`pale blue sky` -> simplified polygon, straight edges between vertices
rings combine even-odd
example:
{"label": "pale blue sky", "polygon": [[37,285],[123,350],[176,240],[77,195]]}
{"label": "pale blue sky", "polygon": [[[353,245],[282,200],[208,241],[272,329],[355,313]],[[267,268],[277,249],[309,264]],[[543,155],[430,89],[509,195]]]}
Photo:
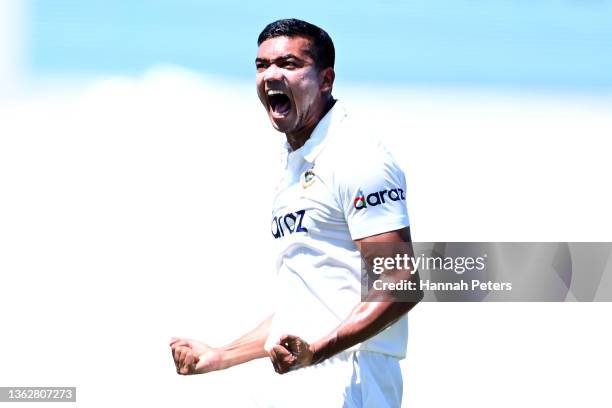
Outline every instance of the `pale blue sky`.
{"label": "pale blue sky", "polygon": [[137,74],[156,64],[174,64],[205,73],[248,79],[253,77],[257,35],[268,22],[285,17],[301,18],[321,26],[329,32],[337,45],[337,75],[348,82],[391,83],[443,86],[474,86],[506,88],[568,89],[595,92],[612,92],[612,1],[526,1],[428,0],[402,1],[333,1],[313,0],[301,2],[258,1],[134,0],[30,0],[29,63],[34,75],[62,75]]}

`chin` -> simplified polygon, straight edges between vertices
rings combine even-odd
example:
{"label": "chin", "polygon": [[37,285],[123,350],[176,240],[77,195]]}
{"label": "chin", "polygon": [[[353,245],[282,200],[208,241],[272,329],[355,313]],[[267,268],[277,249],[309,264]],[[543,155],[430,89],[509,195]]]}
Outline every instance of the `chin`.
{"label": "chin", "polygon": [[273,121],[271,121],[271,123],[274,129],[279,132],[285,133],[284,129],[280,127]]}
{"label": "chin", "polygon": [[285,130],[283,126],[281,126],[272,119],[270,119],[271,124],[272,126],[276,131],[285,133]]}
{"label": "chin", "polygon": [[284,123],[279,123],[278,119],[273,119],[275,118],[270,117],[270,121],[274,129],[278,131],[283,133],[287,133],[292,131],[292,127],[288,124]]}

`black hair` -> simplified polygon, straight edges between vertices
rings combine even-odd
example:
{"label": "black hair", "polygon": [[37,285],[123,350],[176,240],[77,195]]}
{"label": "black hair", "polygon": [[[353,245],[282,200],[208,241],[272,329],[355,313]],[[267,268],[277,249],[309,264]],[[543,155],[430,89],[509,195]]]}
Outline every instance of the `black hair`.
{"label": "black hair", "polygon": [[335,49],[332,41],[329,35],[322,29],[312,24],[302,20],[296,19],[282,19],[273,22],[267,25],[260,34],[257,41],[258,47],[265,41],[272,38],[284,36],[289,37],[303,37],[311,40],[311,48],[310,52],[311,56],[315,62],[315,66],[320,70],[329,67],[333,68],[335,61]]}

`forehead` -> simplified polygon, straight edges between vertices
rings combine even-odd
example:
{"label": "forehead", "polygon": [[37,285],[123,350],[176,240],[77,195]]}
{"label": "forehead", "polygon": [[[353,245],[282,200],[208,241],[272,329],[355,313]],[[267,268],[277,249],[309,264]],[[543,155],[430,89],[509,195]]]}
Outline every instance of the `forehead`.
{"label": "forehead", "polygon": [[267,59],[272,60],[284,56],[288,54],[292,54],[304,60],[310,60],[310,40],[303,37],[290,37],[282,36],[268,39],[261,44],[258,49],[257,58]]}

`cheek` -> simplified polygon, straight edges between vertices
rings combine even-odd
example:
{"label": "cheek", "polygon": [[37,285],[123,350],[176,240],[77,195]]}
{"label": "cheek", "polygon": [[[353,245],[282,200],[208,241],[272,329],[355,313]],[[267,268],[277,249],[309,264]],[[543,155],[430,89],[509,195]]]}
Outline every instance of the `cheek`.
{"label": "cheek", "polygon": [[319,92],[318,85],[313,79],[307,76],[302,76],[299,81],[298,86],[299,93],[302,105],[308,105],[317,97]]}

